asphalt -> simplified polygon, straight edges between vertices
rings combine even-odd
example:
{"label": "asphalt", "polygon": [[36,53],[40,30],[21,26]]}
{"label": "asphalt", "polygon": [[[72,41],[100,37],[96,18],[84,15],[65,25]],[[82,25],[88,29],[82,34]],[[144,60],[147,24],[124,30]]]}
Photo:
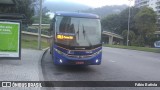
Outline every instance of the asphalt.
{"label": "asphalt", "polygon": [[[50,54],[49,55],[49,50],[46,52],[42,60],[42,69],[43,77],[45,81],[160,81],[160,69],[159,71],[160,65],[160,54],[156,53],[139,51],[133,50],[121,49],[115,48],[103,47],[103,55],[102,64],[97,66],[97,65],[81,67],[69,66],[55,66],[53,63],[53,61]],[[60,87],[58,88],[53,88],[56,90],[103,90],[107,90],[105,89],[112,90],[159,90],[160,88],[131,88],[127,87],[119,88],[104,88],[106,87],[100,88],[95,88],[91,87],[85,88],[84,87],[78,88],[68,88]],[[49,90],[52,88],[48,88]]]}
{"label": "asphalt", "polygon": [[[95,65],[82,67],[72,66],[55,66],[48,49],[44,54],[44,50],[40,50],[22,49],[22,59],[20,60],[10,60],[0,59],[0,81],[160,81],[160,54],[156,53],[147,52],[132,50],[103,47],[103,51],[102,64],[100,65]],[[137,88],[129,87],[95,87],[57,87],[53,88],[0,88],[0,90],[36,90],[88,90],[159,90],[160,88],[156,88],[136,87]]]}
{"label": "asphalt", "polygon": [[[21,60],[12,60],[0,59],[0,81],[38,81],[43,80],[43,76],[41,68],[41,58],[44,52],[45,51],[39,50],[23,49],[22,50],[22,55],[21,53],[22,57]],[[3,90],[35,90],[35,88],[4,88],[0,88],[0,90],[2,89]],[[40,90],[40,88],[36,88],[38,90]]]}

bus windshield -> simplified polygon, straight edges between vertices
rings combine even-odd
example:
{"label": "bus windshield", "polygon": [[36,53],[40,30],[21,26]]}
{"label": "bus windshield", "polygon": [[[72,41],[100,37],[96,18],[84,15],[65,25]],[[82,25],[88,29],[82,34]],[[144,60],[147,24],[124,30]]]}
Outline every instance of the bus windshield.
{"label": "bus windshield", "polygon": [[61,44],[73,46],[89,46],[101,44],[101,29],[100,20],[98,19],[82,18],[69,17],[63,16],[56,16],[56,42]]}

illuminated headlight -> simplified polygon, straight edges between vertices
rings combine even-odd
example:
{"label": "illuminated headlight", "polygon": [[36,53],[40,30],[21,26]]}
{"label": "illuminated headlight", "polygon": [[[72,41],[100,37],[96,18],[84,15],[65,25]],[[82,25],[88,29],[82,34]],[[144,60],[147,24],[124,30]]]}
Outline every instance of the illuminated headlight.
{"label": "illuminated headlight", "polygon": [[100,62],[98,61],[100,60],[96,59],[96,63]]}
{"label": "illuminated headlight", "polygon": [[62,59],[60,59],[59,62],[62,63],[63,63]]}

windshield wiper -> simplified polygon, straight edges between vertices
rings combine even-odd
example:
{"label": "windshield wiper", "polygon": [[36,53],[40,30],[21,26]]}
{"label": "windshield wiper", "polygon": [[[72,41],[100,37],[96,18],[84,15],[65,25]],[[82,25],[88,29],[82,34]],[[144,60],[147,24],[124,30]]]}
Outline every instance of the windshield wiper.
{"label": "windshield wiper", "polygon": [[79,39],[79,23],[78,26],[78,32],[77,30],[78,37],[78,41]]}
{"label": "windshield wiper", "polygon": [[78,33],[78,41],[79,39],[79,23],[78,25],[78,31],[76,33],[76,37],[77,35]]}
{"label": "windshield wiper", "polygon": [[[78,26],[78,31],[76,32],[75,33],[75,38],[76,36],[75,40],[77,37],[77,33],[78,35],[78,39],[79,41],[79,23]],[[72,43],[69,43],[69,45],[70,47]]]}
{"label": "windshield wiper", "polygon": [[83,26],[83,30],[84,40],[86,36],[86,39],[91,47],[92,45],[92,44],[88,37],[84,28],[84,24]]}

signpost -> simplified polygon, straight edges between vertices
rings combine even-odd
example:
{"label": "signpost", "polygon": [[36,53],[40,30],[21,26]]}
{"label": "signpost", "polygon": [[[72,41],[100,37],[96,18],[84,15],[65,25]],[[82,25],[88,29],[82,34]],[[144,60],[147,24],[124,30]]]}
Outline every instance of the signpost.
{"label": "signpost", "polygon": [[160,48],[160,41],[156,41],[154,44],[154,45],[156,48]]}
{"label": "signpost", "polygon": [[21,25],[21,22],[19,21],[12,21],[0,20],[0,58],[11,58],[20,59],[21,57],[21,53],[20,55],[21,51],[20,38]]}

